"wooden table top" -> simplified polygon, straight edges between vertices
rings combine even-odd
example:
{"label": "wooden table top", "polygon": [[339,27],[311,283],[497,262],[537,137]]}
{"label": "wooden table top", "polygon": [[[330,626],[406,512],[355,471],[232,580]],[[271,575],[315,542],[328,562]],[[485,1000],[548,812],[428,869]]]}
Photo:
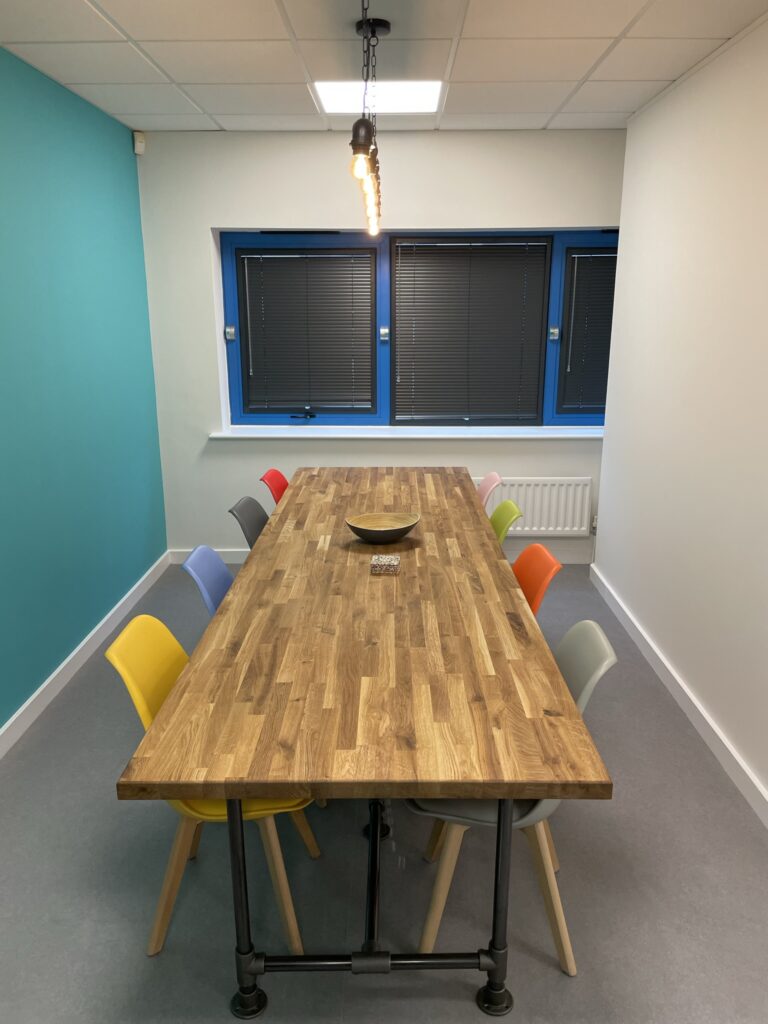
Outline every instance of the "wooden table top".
{"label": "wooden table top", "polygon": [[[305,468],[298,471],[157,717],[117,784],[122,799],[165,798],[331,797],[610,798],[612,782],[492,530],[466,468],[352,468]],[[356,539],[343,521],[349,513],[372,511],[420,511],[422,519],[406,539],[386,547],[369,546]],[[370,559],[375,552],[401,554],[399,576],[371,576]]]}

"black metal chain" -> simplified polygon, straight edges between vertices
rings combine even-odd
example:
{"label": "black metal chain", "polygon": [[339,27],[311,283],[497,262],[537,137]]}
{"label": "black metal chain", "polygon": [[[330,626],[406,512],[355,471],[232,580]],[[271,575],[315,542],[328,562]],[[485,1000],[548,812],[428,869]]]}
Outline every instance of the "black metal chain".
{"label": "black metal chain", "polygon": [[376,112],[376,49],[379,41],[376,31],[371,26],[368,14],[369,10],[369,0],[361,0],[361,10],[363,29],[362,35],[363,41],[362,67],[361,72],[364,85],[362,115],[370,120],[372,127],[372,143],[371,150],[372,154],[376,154],[375,163],[371,170],[376,182],[377,213],[380,217],[381,211],[381,186],[378,159]]}
{"label": "black metal chain", "polygon": [[370,47],[370,33],[368,30],[368,18],[369,0],[362,0],[362,4],[361,8],[363,27],[363,51],[361,72],[364,85],[362,112],[363,117],[367,116],[368,112],[368,87],[370,76],[371,50]]}

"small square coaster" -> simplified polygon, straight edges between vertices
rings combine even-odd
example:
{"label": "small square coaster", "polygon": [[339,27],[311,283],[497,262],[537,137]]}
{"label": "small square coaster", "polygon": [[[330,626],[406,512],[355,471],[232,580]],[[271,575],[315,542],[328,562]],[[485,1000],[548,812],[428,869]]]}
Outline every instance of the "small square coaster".
{"label": "small square coaster", "polygon": [[372,555],[370,571],[371,575],[397,575],[400,570],[400,555],[396,554],[389,555],[381,554]]}

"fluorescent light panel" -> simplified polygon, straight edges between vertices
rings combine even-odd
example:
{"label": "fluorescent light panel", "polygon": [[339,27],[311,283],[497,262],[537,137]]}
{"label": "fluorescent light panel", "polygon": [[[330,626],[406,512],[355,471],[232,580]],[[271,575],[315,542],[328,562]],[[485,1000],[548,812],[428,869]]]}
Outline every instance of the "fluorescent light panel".
{"label": "fluorescent light panel", "polygon": [[[433,113],[437,111],[442,83],[438,81],[377,81],[374,86],[369,86],[369,106],[378,114],[388,114]],[[363,81],[334,81],[332,82],[316,82],[315,85],[325,113],[332,114],[360,114],[363,103]]]}

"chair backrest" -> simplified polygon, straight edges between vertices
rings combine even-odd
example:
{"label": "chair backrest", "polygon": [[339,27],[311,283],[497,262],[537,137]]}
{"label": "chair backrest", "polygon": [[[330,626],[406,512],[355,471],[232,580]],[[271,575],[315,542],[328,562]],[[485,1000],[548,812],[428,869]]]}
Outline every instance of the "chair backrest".
{"label": "chair backrest", "polygon": [[266,484],[270,491],[277,505],[290,483],[281,471],[275,468],[269,468],[260,479]]}
{"label": "chair backrest", "polygon": [[268,514],[257,500],[249,496],[245,496],[238,501],[229,511],[238,522],[251,549],[269,520]]}
{"label": "chair backrest", "polygon": [[504,541],[513,523],[522,516],[522,512],[518,506],[511,500],[508,499],[501,502],[494,510],[490,517],[490,521],[493,529],[500,543]]}
{"label": "chair backrest", "polygon": [[584,711],[597,683],[613,665],[617,664],[617,656],[601,627],[593,620],[583,620],[572,627],[563,638],[554,653],[559,668],[580,711]]}
{"label": "chair backrest", "polygon": [[486,507],[490,496],[502,482],[502,479],[498,473],[494,472],[490,472],[481,480],[477,487],[479,497],[484,507]]}
{"label": "chair backrest", "polygon": [[513,571],[533,612],[537,613],[549,585],[556,574],[562,569],[562,565],[543,544],[534,543],[524,549],[513,564]]}
{"label": "chair backrest", "polygon": [[200,545],[193,550],[182,565],[183,569],[190,575],[197,585],[208,612],[213,616],[234,580],[234,576],[217,552],[205,545]]}
{"label": "chair backrest", "polygon": [[188,660],[187,654],[167,627],[160,620],[148,615],[140,615],[131,620],[106,651],[105,656],[121,676],[128,690],[145,730],[149,727]]}

